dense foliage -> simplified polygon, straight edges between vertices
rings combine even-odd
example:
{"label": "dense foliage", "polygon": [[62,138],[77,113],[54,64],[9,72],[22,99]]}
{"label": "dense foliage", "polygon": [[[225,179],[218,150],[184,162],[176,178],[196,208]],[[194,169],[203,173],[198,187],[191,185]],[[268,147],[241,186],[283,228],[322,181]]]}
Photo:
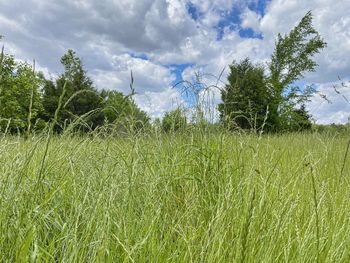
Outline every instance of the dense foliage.
{"label": "dense foliage", "polygon": [[149,125],[150,118],[144,111],[140,110],[136,104],[132,99],[131,96],[124,96],[121,92],[113,91],[107,91],[103,90],[100,94],[104,101],[104,106],[103,115],[107,123],[112,123],[117,124],[117,129],[123,129],[128,128],[134,130],[139,130],[148,126]]}
{"label": "dense foliage", "polygon": [[[82,61],[78,58],[73,50],[69,50],[61,59],[61,62],[64,67],[64,72],[54,81],[46,78],[40,73],[35,72],[34,66],[24,62],[17,62],[14,57],[6,54],[2,51],[0,58],[0,129],[3,131],[22,133],[31,129],[42,129],[55,118],[55,132],[61,132],[69,126],[74,128],[75,130],[90,131],[107,124],[118,124],[119,127],[124,127],[132,125],[132,129],[140,129],[149,124],[149,118],[134,102],[131,96],[126,96],[119,92],[113,91],[99,91],[93,86],[93,82],[87,75],[83,67]],[[56,117],[56,111],[59,107],[60,109]]]}
{"label": "dense foliage", "polygon": [[35,125],[38,118],[43,111],[42,101],[40,94],[40,87],[42,83],[42,76],[34,72],[33,67],[27,63],[23,62],[16,62],[13,56],[5,55],[2,51],[1,55],[0,90],[0,129],[6,129],[10,132],[24,132],[30,123]]}
{"label": "dense foliage", "polygon": [[[240,128],[247,129],[252,129],[259,130],[263,128],[265,119],[268,114],[268,108],[272,95],[267,86],[266,79],[263,66],[257,65],[253,65],[248,58],[239,63],[234,62],[234,63],[230,65],[230,73],[228,77],[228,82],[230,83],[222,92],[222,99],[224,103],[219,105],[220,117],[227,125],[236,125]],[[234,126],[230,126],[230,128],[235,128]]]}
{"label": "dense foliage", "polygon": [[62,127],[65,122],[71,123],[81,116],[87,116],[84,119],[85,123],[85,127],[94,128],[103,124],[103,118],[101,110],[103,101],[98,92],[93,86],[92,81],[87,77],[82,65],[81,60],[75,55],[74,51],[70,50],[61,58],[61,62],[65,70],[63,74],[59,76],[55,83],[51,80],[47,80],[43,89],[43,104],[45,108],[46,120],[48,121],[53,118],[57,107],[58,107],[59,99],[65,88],[64,96],[62,100],[63,107],[60,113],[58,122]]}
{"label": "dense foliage", "polygon": [[176,110],[165,113],[165,115],[163,118],[162,123],[162,127],[165,132],[173,132],[177,131],[182,130],[186,127],[187,119],[184,110],[180,108],[176,109]]}
{"label": "dense foliage", "polygon": [[222,90],[222,97],[223,103],[218,107],[221,114],[221,120],[233,127],[237,126],[244,129],[250,128],[259,129],[264,125],[266,130],[275,131],[289,131],[309,129],[311,125],[310,117],[305,109],[305,104],[313,93],[313,89],[309,87],[302,89],[293,83],[302,78],[306,72],[314,71],[317,65],[312,57],[321,50],[326,47],[326,44],[312,25],[312,15],[309,11],[289,34],[284,36],[278,35],[276,45],[269,64],[269,74],[265,74],[263,66],[257,65],[253,65],[248,59],[244,60],[239,63],[234,62],[230,67],[231,71],[228,80],[229,84]]}

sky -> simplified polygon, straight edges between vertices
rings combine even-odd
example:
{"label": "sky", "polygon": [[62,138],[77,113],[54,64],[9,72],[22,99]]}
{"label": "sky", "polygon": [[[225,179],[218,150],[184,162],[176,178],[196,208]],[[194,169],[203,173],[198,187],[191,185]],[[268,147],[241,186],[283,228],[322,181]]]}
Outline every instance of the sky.
{"label": "sky", "polygon": [[[63,71],[59,58],[69,49],[74,49],[82,60],[85,68],[98,89],[111,89],[120,91],[126,94],[129,92],[130,74],[132,70],[135,81],[134,88],[138,94],[135,98],[138,105],[153,117],[161,117],[165,112],[189,101],[180,88],[174,88],[175,84],[182,80],[193,81],[195,74],[199,72],[203,75],[203,80],[208,86],[217,84],[217,78],[223,72],[219,85],[224,85],[230,63],[249,57],[253,62],[267,64],[273,50],[277,34],[287,34],[308,11],[312,11],[314,18],[314,26],[328,44],[321,54],[316,55],[315,59],[319,65],[316,72],[306,74],[299,85],[313,85],[318,91],[307,106],[315,121],[320,124],[333,123],[347,123],[350,115],[350,82],[350,29],[350,0],[213,0],[58,0],[0,0],[0,35],[4,36],[3,42],[7,53],[14,54],[17,59],[27,61],[37,60],[37,68],[53,79]],[[220,93],[218,89],[212,88],[210,100],[212,106],[220,102]],[[322,99],[323,95],[327,95],[328,101]]]}

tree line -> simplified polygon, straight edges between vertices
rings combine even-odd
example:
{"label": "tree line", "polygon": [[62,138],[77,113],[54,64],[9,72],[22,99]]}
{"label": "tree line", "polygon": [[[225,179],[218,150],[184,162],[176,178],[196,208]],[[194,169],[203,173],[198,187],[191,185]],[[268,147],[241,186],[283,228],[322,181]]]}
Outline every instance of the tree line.
{"label": "tree line", "polygon": [[14,56],[6,54],[2,51],[0,58],[0,129],[11,133],[18,132],[22,133],[26,131],[31,127],[37,130],[44,129],[47,123],[55,121],[55,131],[60,132],[71,126],[82,131],[90,131],[102,126],[119,123],[120,129],[125,128],[127,123],[133,123],[135,129],[140,129],[149,124],[150,119],[145,112],[140,109],[133,100],[131,96],[126,96],[120,92],[109,90],[97,90],[94,86],[92,80],[88,77],[80,59],[73,50],[68,50],[68,52],[62,56],[61,61],[65,71],[55,80],[46,79],[41,72],[36,72],[34,66],[26,62],[19,62],[15,60]]}
{"label": "tree line", "polygon": [[[139,130],[151,125],[149,116],[137,106],[133,99],[133,78],[131,75],[131,94],[125,95],[120,92],[109,90],[97,90],[85,71],[81,60],[72,49],[62,56],[61,61],[64,70],[56,80],[46,79],[42,73],[35,70],[35,63],[19,62],[15,60],[14,56],[5,54],[3,47],[0,57],[0,131],[15,132],[29,132],[33,130],[42,130],[50,123],[54,122],[54,130],[59,133],[68,128],[86,132],[101,127],[112,126],[122,130],[128,128]],[[326,43],[312,25],[312,15],[309,11],[296,26],[286,35],[278,35],[273,53],[267,67],[261,64],[255,64],[248,58],[238,62],[234,61],[229,67],[228,83],[221,91],[222,102],[217,106],[220,113],[220,123],[230,130],[237,129],[274,132],[307,130],[311,128],[311,117],[308,113],[305,105],[315,91],[312,87],[301,88],[293,83],[303,77],[305,73],[316,70],[317,65],[312,57],[326,47]],[[185,112],[181,108],[166,113],[162,120],[157,120],[152,124],[167,132],[183,129],[188,124]]]}

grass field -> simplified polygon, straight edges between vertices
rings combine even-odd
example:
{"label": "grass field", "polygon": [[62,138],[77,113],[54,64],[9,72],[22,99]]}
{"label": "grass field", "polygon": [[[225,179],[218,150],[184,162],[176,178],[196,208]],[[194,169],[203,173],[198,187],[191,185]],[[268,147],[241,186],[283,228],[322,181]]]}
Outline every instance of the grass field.
{"label": "grass field", "polygon": [[296,134],[260,137],[252,135],[194,133],[172,135],[133,136],[122,138],[77,137],[65,136],[51,138],[48,144],[46,136],[37,136],[31,139],[12,137],[0,137],[0,262],[188,262],[350,262],[350,158],[345,159],[349,137],[312,134]]}

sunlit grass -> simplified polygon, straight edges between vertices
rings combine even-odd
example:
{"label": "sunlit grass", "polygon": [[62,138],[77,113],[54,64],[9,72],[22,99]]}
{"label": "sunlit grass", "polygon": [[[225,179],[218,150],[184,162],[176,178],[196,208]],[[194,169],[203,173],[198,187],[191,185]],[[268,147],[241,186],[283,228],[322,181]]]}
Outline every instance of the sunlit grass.
{"label": "sunlit grass", "polygon": [[74,136],[51,137],[46,155],[47,136],[37,136],[29,140],[16,137],[1,137],[0,144],[0,261],[65,262],[285,262],[350,262],[350,197],[349,178],[350,160],[344,160],[348,138],[343,136],[330,136],[314,134],[294,134],[257,137],[253,135],[214,134],[196,132],[173,135],[116,137],[82,137]]}

